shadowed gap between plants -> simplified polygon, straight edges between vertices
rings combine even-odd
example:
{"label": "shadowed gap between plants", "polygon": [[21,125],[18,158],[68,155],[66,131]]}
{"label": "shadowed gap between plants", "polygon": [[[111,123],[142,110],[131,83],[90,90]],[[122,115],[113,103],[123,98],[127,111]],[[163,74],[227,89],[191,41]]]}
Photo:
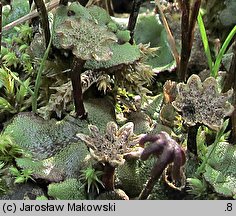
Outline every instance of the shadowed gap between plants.
{"label": "shadowed gap between plants", "polygon": [[233,96],[232,103],[234,106],[235,110],[234,110],[232,115],[230,119],[231,129],[231,134],[230,138],[232,143],[235,144],[236,144],[236,92],[235,94],[236,88],[236,37],[234,36],[235,37],[234,42],[232,47],[233,53],[233,55],[230,67],[228,74],[224,83],[223,90],[223,92],[225,92],[229,90],[231,88],[233,88],[234,91]]}
{"label": "shadowed gap between plants", "polygon": [[2,63],[2,59],[1,50],[2,36],[2,4],[0,1],[0,66]]}

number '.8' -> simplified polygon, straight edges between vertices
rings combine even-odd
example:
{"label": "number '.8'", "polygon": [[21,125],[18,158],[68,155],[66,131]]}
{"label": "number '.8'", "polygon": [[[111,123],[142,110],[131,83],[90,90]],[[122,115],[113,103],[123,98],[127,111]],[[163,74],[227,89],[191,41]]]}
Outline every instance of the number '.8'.
{"label": "number '.8'", "polygon": [[227,211],[232,211],[233,208],[232,203],[227,203]]}

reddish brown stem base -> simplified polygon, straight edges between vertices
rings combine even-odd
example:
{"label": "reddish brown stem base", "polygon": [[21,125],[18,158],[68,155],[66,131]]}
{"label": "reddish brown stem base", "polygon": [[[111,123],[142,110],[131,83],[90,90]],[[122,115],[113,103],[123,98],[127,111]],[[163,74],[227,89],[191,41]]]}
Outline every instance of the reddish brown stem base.
{"label": "reddish brown stem base", "polygon": [[196,24],[197,17],[201,3],[201,0],[196,0],[193,2],[193,6],[191,8],[190,1],[188,0],[185,1],[179,1],[181,6],[182,12],[181,26],[182,42],[181,55],[180,64],[178,70],[178,78],[180,82],[185,82],[187,78],[188,73],[187,75],[188,63],[190,58],[191,52],[194,36],[195,22]]}
{"label": "reddish brown stem base", "polygon": [[87,118],[87,114],[83,103],[83,97],[81,81],[81,73],[84,65],[86,61],[80,59],[74,58],[73,63],[71,74],[71,79],[73,90],[73,94],[75,107],[76,117],[80,118],[81,119],[85,119]]}
{"label": "reddish brown stem base", "polygon": [[115,167],[111,166],[109,163],[105,163],[104,170],[103,169],[104,175],[103,173],[102,179],[103,185],[104,183],[105,190],[109,191],[114,190],[114,181],[115,171]]}

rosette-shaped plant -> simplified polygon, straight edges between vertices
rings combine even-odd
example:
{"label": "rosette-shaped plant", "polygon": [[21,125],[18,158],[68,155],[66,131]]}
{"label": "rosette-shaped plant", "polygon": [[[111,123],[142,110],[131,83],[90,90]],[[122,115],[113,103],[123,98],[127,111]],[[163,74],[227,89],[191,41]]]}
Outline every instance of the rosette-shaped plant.
{"label": "rosette-shaped plant", "polygon": [[82,17],[73,16],[71,15],[63,22],[59,25],[55,31],[61,48],[66,49],[72,50],[72,53],[78,58],[85,60],[94,59],[98,61],[103,60],[107,60],[111,58],[112,54],[111,50],[109,46],[113,42],[117,40],[115,34],[107,30],[106,26],[101,26],[95,23],[95,21],[86,19]]}
{"label": "rosette-shaped plant", "polygon": [[182,113],[182,116],[186,124],[190,126],[194,126],[198,123],[203,124],[214,130],[219,130],[223,122],[223,118],[227,116],[231,115],[234,109],[232,105],[228,101],[232,95],[233,91],[231,90],[225,93],[220,93],[218,89],[217,82],[212,76],[208,78],[202,83],[198,75],[193,75],[188,79],[187,84],[181,83],[177,84],[177,91],[178,91],[176,99],[172,103],[172,104],[176,110]]}
{"label": "rosette-shaped plant", "polygon": [[114,177],[115,167],[124,163],[125,161],[124,156],[135,150],[135,146],[139,141],[141,136],[137,136],[133,134],[133,130],[134,126],[132,122],[127,123],[119,129],[115,122],[108,122],[105,134],[102,134],[97,127],[93,125],[89,125],[89,130],[91,134],[90,136],[84,134],[78,133],[77,135],[80,139],[86,143],[90,150],[92,156],[99,162],[104,165],[103,166],[104,175],[102,176],[102,180],[106,190],[114,190]]}
{"label": "rosette-shaped plant", "polygon": [[81,82],[81,73],[87,60],[93,59],[97,61],[105,61],[111,59],[112,53],[110,47],[111,44],[117,41],[116,35],[103,25],[100,25],[96,20],[89,12],[89,11],[78,3],[74,2],[69,6],[60,6],[57,11],[56,15],[55,26],[55,35],[53,41],[54,46],[60,49],[71,50],[74,56],[74,59],[71,74],[71,78],[73,90],[73,94],[75,105],[76,114],[79,118],[83,119],[87,117],[83,103],[83,98]]}
{"label": "rosette-shaped plant", "polygon": [[232,115],[234,108],[228,101],[232,95],[233,91],[231,90],[224,93],[219,92],[216,79],[212,77],[207,78],[203,83],[198,76],[194,74],[188,80],[186,84],[182,83],[177,84],[177,96],[175,100],[172,104],[176,110],[182,113],[182,117],[185,124],[189,127],[188,132],[188,140],[187,144],[188,150],[196,155],[197,151],[196,137],[198,128],[201,123],[207,126],[211,129],[217,131],[221,128],[223,121],[224,117]]}

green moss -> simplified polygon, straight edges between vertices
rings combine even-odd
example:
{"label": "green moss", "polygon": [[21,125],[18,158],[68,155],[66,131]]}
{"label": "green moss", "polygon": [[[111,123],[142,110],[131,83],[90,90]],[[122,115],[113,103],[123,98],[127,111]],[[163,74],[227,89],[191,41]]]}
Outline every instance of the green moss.
{"label": "green moss", "polygon": [[47,200],[49,199],[45,196],[40,196],[36,197],[36,200]]}
{"label": "green moss", "polygon": [[144,185],[148,177],[146,175],[142,176],[141,175],[141,163],[143,162],[138,161],[134,161],[128,162],[126,161],[123,165],[119,166],[116,170],[117,176],[123,189],[129,197],[133,198],[138,196],[143,188]]}
{"label": "green moss", "polygon": [[57,154],[55,156],[53,159],[53,163],[56,170],[60,170],[63,174],[65,176],[71,178],[78,178],[80,174],[80,170],[83,169],[86,164],[86,158],[89,154],[88,148],[87,147],[84,143],[80,142],[69,145]]}
{"label": "green moss", "polygon": [[114,22],[112,21],[108,23],[107,26],[109,30],[115,33],[117,32],[118,28],[117,24]]}
{"label": "green moss", "polygon": [[63,182],[59,183],[54,183],[49,185],[48,188],[48,194],[49,196],[55,198],[53,199],[66,200],[82,200],[86,199],[85,192],[85,190],[83,184],[76,179],[68,179]]}
{"label": "green moss", "polygon": [[138,46],[129,44],[130,43],[126,43],[121,45],[117,44],[113,44],[111,47],[111,51],[113,54],[111,59],[106,61],[102,61],[90,60],[86,62],[85,67],[85,68],[90,69],[100,69],[105,68],[105,69],[113,67],[118,66],[125,64],[128,65],[133,63],[141,58],[141,53]]}
{"label": "green moss", "polygon": [[128,117],[128,120],[133,122],[134,124],[134,133],[137,134],[143,134],[147,133],[151,131],[152,121],[150,117],[146,114],[144,112],[138,111],[136,112],[131,112]]}
{"label": "green moss", "polygon": [[115,190],[102,193],[95,199],[97,200],[129,200],[129,198],[123,190],[119,189],[115,189]]}
{"label": "green moss", "polygon": [[123,42],[126,43],[124,42],[129,42],[130,38],[131,40],[130,31],[126,30],[121,30],[117,32],[116,35],[119,41]]}
{"label": "green moss", "polygon": [[85,102],[85,107],[88,113],[88,120],[90,123],[91,124],[96,125],[101,131],[106,129],[106,127],[107,123],[111,121],[115,121],[116,117],[115,119],[114,105],[111,102],[106,99],[105,99],[99,98],[101,99],[90,99],[86,101]]}
{"label": "green moss", "polygon": [[90,14],[96,21],[99,25],[101,25],[105,24],[105,25],[112,21],[111,17],[109,15],[106,10],[100,7],[94,5],[92,6],[91,6],[87,9]]}
{"label": "green moss", "polygon": [[80,174],[80,170],[86,166],[87,158],[89,152],[86,146],[81,142],[77,142],[79,143],[74,143],[69,145],[65,147],[59,152],[52,157],[40,161],[36,161],[32,159],[28,158],[22,158],[16,159],[17,165],[21,168],[25,169],[29,169],[33,171],[33,177],[47,180],[51,182],[57,182],[62,180],[66,178],[78,178]]}
{"label": "green moss", "polygon": [[[66,6],[67,10],[67,15],[74,17],[79,18],[90,20],[93,20],[93,17],[90,15],[89,11],[78,2],[75,2],[71,3],[67,8]],[[74,13],[69,13],[72,12]]]}

